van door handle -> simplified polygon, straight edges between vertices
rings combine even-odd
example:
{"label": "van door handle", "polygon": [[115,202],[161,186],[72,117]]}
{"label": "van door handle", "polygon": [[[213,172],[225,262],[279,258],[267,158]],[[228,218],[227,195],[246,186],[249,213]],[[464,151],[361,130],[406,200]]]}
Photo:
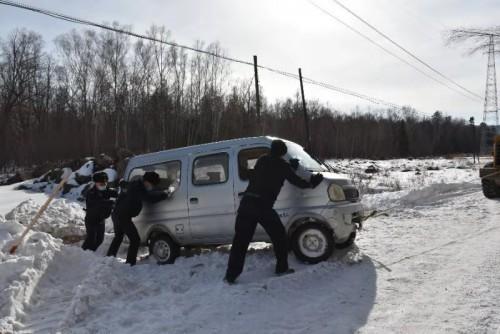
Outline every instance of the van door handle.
{"label": "van door handle", "polygon": [[190,203],[195,204],[199,203],[198,202],[198,198],[194,197],[190,198]]}
{"label": "van door handle", "polygon": [[244,196],[245,194],[245,192],[239,192],[238,195],[240,197]]}

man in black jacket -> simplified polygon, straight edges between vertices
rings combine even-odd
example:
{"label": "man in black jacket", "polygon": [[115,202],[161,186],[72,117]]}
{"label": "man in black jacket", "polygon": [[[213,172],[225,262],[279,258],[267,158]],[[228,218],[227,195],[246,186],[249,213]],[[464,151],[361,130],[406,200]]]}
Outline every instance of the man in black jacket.
{"label": "man in black jacket", "polygon": [[323,180],[323,176],[319,174],[312,175],[309,183],[296,175],[294,171],[298,166],[292,166],[282,158],[287,152],[286,144],[280,140],[273,140],[270,154],[260,157],[255,166],[254,171],[250,173],[249,184],[240,203],[235,225],[235,234],[231,249],[225,281],[232,284],[243,270],[246,253],[255,231],[257,223],[261,224],[271,239],[277,261],[276,266],[276,274],[280,275],[294,272],[288,265],[288,251],[286,231],[273,207],[285,180],[300,188],[314,188]]}
{"label": "man in black jacket", "polygon": [[93,184],[86,194],[86,217],[85,215],[86,239],[82,245],[82,249],[95,251],[102,243],[104,239],[105,225],[105,219],[109,217],[111,214],[113,206],[113,201],[111,198],[117,198],[117,191],[113,189],[108,188],[107,184],[108,180],[107,174],[103,172],[98,172],[93,175],[94,186]]}
{"label": "man in black jacket", "polygon": [[126,188],[121,191],[116,203],[112,216],[114,228],[115,236],[106,255],[111,256],[116,256],[125,234],[128,238],[130,242],[126,262],[132,266],[136,264],[136,259],[140,243],[140,238],[137,230],[131,218],[138,216],[142,209],[144,200],[150,203],[155,203],[167,199],[168,194],[162,191],[157,191],[153,190],[155,186],[159,184],[160,180],[159,175],[154,172],[147,172],[143,175],[142,180],[131,181]]}

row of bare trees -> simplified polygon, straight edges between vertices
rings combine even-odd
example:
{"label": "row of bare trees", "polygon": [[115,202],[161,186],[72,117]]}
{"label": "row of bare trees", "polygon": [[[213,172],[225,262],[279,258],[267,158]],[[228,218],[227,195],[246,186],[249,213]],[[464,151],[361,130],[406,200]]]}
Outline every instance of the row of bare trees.
{"label": "row of bare trees", "polygon": [[[230,68],[228,63],[216,57],[199,53],[187,54],[184,50],[158,43],[131,39],[125,35],[107,31],[73,30],[57,37],[48,48],[39,34],[19,28],[0,41],[0,167],[10,164],[25,165],[60,159],[73,158],[105,152],[112,153],[119,147],[138,153],[244,136],[256,135],[262,132],[303,142],[304,134],[301,106],[297,97],[273,103],[262,103],[262,130],[257,128],[255,113],[255,97],[251,80],[234,82],[230,80]],[[356,111],[346,114],[328,108],[317,102],[309,101],[313,149],[322,157],[379,157],[414,156],[469,152],[472,148],[471,130],[463,121],[445,117],[439,113],[428,119],[419,118],[409,107],[404,112],[384,111],[369,112]],[[171,40],[170,34],[164,27],[152,26],[147,33],[156,39]],[[197,42],[196,47],[217,54],[224,52],[218,43],[208,44]]]}

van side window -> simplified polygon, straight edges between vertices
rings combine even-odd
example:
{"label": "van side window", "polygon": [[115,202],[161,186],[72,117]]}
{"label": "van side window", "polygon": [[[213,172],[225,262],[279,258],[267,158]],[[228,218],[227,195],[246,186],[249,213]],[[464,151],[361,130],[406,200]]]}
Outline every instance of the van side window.
{"label": "van side window", "polygon": [[267,147],[255,147],[257,148],[244,149],[239,152],[238,157],[238,164],[239,176],[241,180],[249,180],[249,174],[254,168],[258,158],[266,154],[271,150]]}
{"label": "van side window", "polygon": [[146,166],[136,168],[132,170],[129,176],[129,181],[134,181],[141,178],[144,173],[148,171],[153,171],[159,174],[160,178],[160,182],[156,189],[161,190],[166,190],[171,187],[173,188],[172,191],[176,191],[180,187],[181,173],[181,161],[170,161],[168,162]]}
{"label": "van side window", "polygon": [[194,160],[193,165],[193,174],[192,181],[194,185],[207,185],[224,183],[228,180],[229,158],[228,153],[221,153],[198,157]]}

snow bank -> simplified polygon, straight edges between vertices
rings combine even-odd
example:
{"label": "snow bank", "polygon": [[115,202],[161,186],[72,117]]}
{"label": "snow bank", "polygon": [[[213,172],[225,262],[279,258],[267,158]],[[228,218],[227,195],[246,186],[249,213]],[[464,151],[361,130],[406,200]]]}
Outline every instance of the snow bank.
{"label": "snow bank", "polygon": [[[25,239],[24,243],[19,247],[16,253],[12,255],[8,252],[12,243],[21,233],[41,206],[32,200],[24,201],[4,216],[0,215],[0,289],[2,293],[0,297],[0,333],[15,333],[24,327],[23,322],[26,312],[37,302],[38,296],[33,292],[40,289],[40,282],[52,282],[56,279],[67,279],[75,283],[75,278],[70,275],[81,275],[81,270],[91,265],[90,261],[95,260],[95,254],[88,252],[83,252],[79,247],[69,246],[64,246],[62,239],[69,237],[81,237],[85,235],[84,218],[84,212],[80,204],[63,199],[56,199],[51,204]],[[52,298],[59,293],[59,287],[44,287]],[[57,271],[57,277],[49,277]],[[71,282],[70,291],[75,287]],[[72,291],[69,296],[73,296]]]}
{"label": "snow bank", "polygon": [[436,183],[417,190],[411,190],[408,194],[401,197],[399,201],[403,205],[409,206],[432,205],[439,205],[451,197],[459,196],[480,190],[480,186],[478,184],[470,183]]}
{"label": "snow bank", "polygon": [[[377,161],[357,159],[353,160],[334,160],[330,163],[350,176],[353,183],[357,185],[362,196],[362,201],[367,209],[376,210],[383,210],[397,206],[426,205],[439,202],[454,194],[458,194],[462,191],[473,191],[479,189],[480,185],[478,174],[479,165],[473,163],[470,158],[463,158],[451,159],[438,158],[434,159],[402,159]],[[372,166],[376,169],[377,173],[365,173]]]}
{"label": "snow bank", "polygon": [[7,221],[2,217],[0,221],[0,288],[2,292],[0,296],[0,333],[14,333],[20,324],[20,320],[24,313],[24,308],[30,304],[33,292],[55,254],[60,249],[62,242],[46,233],[40,232],[30,232],[27,237],[23,245],[17,250],[16,254],[12,255],[8,253],[11,244],[20,234],[24,228],[22,225],[13,221]]}
{"label": "snow bank", "polygon": [[[75,202],[70,201],[63,199],[55,199],[40,218],[34,228],[34,230],[48,233],[57,238],[62,238],[70,236],[85,236],[85,228],[84,221],[85,213],[80,204]],[[25,225],[29,224],[41,206],[30,199],[25,201],[20,204],[5,216],[5,220],[16,222]]]}
{"label": "snow bank", "polygon": [[[268,248],[248,255],[245,271],[236,286],[228,286],[222,282],[228,254],[215,252],[187,258],[180,258],[173,266],[158,266],[148,260],[135,267],[125,266],[113,259],[97,260],[88,275],[74,290],[75,294],[61,322],[61,332],[87,333],[92,332],[131,333],[243,333],[265,332],[280,333],[331,333],[333,328],[338,333],[354,332],[365,323],[375,300],[375,268],[369,257],[360,262],[361,255],[348,255],[344,253],[337,259],[314,266],[299,264],[291,257],[292,264],[297,270],[296,274],[279,278],[273,276],[274,256]],[[357,263],[357,265],[347,265],[342,259],[349,263]]]}
{"label": "snow bank", "polygon": [[19,328],[26,307],[33,303],[33,292],[57,253],[61,250],[62,240],[56,238],[65,238],[69,236],[85,236],[84,219],[84,213],[80,204],[56,198],[40,218],[33,231],[28,234],[24,242],[14,255],[9,254],[10,246],[30,222],[40,207],[37,203],[30,199],[21,203],[11,211],[4,216],[0,215],[0,288],[2,292],[0,296],[0,333],[7,333],[16,332],[16,328]]}
{"label": "snow bank", "polygon": [[[118,179],[118,174],[116,169],[110,167],[100,170],[94,160],[85,162],[78,170],[72,172],[68,179],[63,191],[62,197],[67,199],[83,201],[83,192],[87,187],[91,185],[91,178],[96,169],[107,174],[109,183],[116,182]],[[47,194],[51,193],[53,189],[56,185],[54,179],[58,175],[56,169],[55,174],[51,171],[35,179],[27,181],[19,185],[20,189],[46,193]]]}

